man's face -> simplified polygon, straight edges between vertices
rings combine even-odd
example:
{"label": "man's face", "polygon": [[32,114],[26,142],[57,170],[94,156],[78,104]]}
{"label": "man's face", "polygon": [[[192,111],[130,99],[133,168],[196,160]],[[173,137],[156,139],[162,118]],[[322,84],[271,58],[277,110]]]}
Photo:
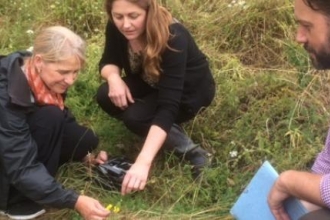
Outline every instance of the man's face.
{"label": "man's face", "polygon": [[296,38],[297,42],[303,44],[304,48],[308,52],[313,65],[317,69],[330,69],[330,22],[328,18],[324,15],[319,12],[314,10],[307,6],[303,0],[295,0],[294,10],[295,12],[295,17],[297,21],[298,25],[297,33]]}

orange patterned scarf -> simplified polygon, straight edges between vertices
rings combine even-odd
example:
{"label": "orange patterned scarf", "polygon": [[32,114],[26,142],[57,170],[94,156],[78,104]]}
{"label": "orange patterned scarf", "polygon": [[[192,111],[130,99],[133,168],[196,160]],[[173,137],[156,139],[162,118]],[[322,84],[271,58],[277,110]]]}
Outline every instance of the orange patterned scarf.
{"label": "orange patterned scarf", "polygon": [[64,108],[64,101],[62,96],[63,95],[52,92],[44,83],[37,72],[36,68],[32,65],[32,61],[30,59],[26,64],[26,69],[25,74],[28,80],[28,83],[35,97],[36,101],[37,104],[42,105],[53,105],[58,106],[62,111]]}

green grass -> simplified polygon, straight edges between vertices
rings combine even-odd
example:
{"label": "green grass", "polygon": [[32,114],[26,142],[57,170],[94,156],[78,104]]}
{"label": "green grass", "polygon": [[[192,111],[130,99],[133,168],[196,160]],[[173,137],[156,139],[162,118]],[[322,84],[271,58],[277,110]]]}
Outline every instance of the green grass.
{"label": "green grass", "polygon": [[[292,0],[247,0],[245,5],[228,5],[233,1],[205,0],[161,0],[178,19],[190,29],[197,42],[209,58],[217,85],[217,93],[212,105],[192,121],[183,126],[196,143],[200,143],[215,155],[214,167],[208,169],[200,183],[192,183],[189,166],[171,155],[160,152],[152,168],[148,184],[145,190],[122,197],[119,193],[104,190],[93,183],[90,168],[75,163],[62,167],[57,177],[65,186],[98,199],[105,205],[109,203],[116,204],[120,201],[121,210],[119,214],[112,215],[110,219],[231,219],[229,209],[263,161],[267,159],[280,171],[288,169],[299,169],[308,170],[318,152],[322,149],[329,121],[330,86],[328,73],[312,71],[306,52],[294,42],[295,26],[293,15]],[[97,89],[101,82],[97,67],[103,48],[106,15],[103,10],[103,1],[84,0],[80,1],[66,0],[61,1],[13,0],[0,0],[0,54],[5,54],[30,47],[35,34],[30,35],[25,32],[30,29],[35,32],[46,26],[58,24],[67,26],[83,36],[88,43],[88,62],[75,85],[69,92],[67,104],[80,122],[92,128],[101,138],[99,149],[107,150],[111,155],[123,154],[134,159],[144,141],[125,129],[121,123],[108,117],[97,105],[94,98]],[[46,219],[79,219],[78,215],[72,210],[49,210]],[[236,157],[229,156],[232,151],[238,152]]]}

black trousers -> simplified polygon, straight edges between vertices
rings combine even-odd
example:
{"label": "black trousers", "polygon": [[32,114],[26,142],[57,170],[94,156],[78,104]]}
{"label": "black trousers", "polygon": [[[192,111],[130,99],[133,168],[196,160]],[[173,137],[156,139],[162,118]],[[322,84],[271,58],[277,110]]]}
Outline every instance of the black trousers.
{"label": "black trousers", "polygon": [[[50,174],[55,177],[59,167],[65,163],[71,161],[81,161],[86,155],[97,147],[98,143],[98,138],[91,130],[78,124],[70,112],[66,109],[62,112],[58,107],[52,106],[46,106],[38,109],[38,110],[27,117],[27,122],[29,125],[31,134],[38,147],[38,153],[37,160],[43,164]],[[25,199],[25,197],[13,187],[10,188],[9,204],[13,204]]]}
{"label": "black trousers", "polygon": [[[152,122],[155,116],[157,105],[158,90],[151,87],[140,78],[140,76],[134,76],[124,77],[123,79],[129,88],[135,102],[135,103],[129,105],[124,111],[114,105],[111,101],[108,95],[109,91],[109,87],[108,83],[103,83],[99,88],[97,92],[97,101],[100,107],[107,113],[112,117],[116,118],[122,121],[129,130],[138,135],[144,137],[146,136],[148,132]],[[179,124],[187,121],[193,118],[197,114],[185,106],[180,105],[178,115],[176,119],[175,123]]]}
{"label": "black trousers", "polygon": [[330,218],[330,210],[328,209],[321,209],[319,210],[313,211],[306,214],[299,219],[300,220],[329,220]]}

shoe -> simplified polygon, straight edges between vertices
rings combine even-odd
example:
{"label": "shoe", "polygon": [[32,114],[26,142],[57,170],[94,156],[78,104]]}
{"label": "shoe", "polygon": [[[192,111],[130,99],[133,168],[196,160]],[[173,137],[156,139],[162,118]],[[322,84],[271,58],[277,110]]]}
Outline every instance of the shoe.
{"label": "shoe", "polygon": [[174,152],[174,154],[180,158],[187,160],[192,166],[191,174],[194,180],[198,180],[201,175],[203,168],[208,167],[211,163],[212,158],[212,154],[208,152],[202,148],[197,144],[196,144],[185,134],[183,129],[177,124],[173,124],[173,125],[168,133],[167,138],[164,143],[164,147],[166,150],[170,150]]}
{"label": "shoe", "polygon": [[[5,216],[6,216],[6,215],[5,211],[1,210],[0,211],[0,216]],[[1,217],[0,218],[1,220]]]}
{"label": "shoe", "polygon": [[191,174],[194,180],[198,180],[201,176],[203,169],[210,166],[211,164],[212,158],[212,154],[202,148],[197,145],[195,148],[185,153],[184,158],[186,160],[192,165]]}
{"label": "shoe", "polygon": [[32,201],[26,201],[18,203],[9,206],[8,209],[3,213],[11,219],[18,220],[24,220],[33,219],[40,216],[46,212],[40,205]]}

